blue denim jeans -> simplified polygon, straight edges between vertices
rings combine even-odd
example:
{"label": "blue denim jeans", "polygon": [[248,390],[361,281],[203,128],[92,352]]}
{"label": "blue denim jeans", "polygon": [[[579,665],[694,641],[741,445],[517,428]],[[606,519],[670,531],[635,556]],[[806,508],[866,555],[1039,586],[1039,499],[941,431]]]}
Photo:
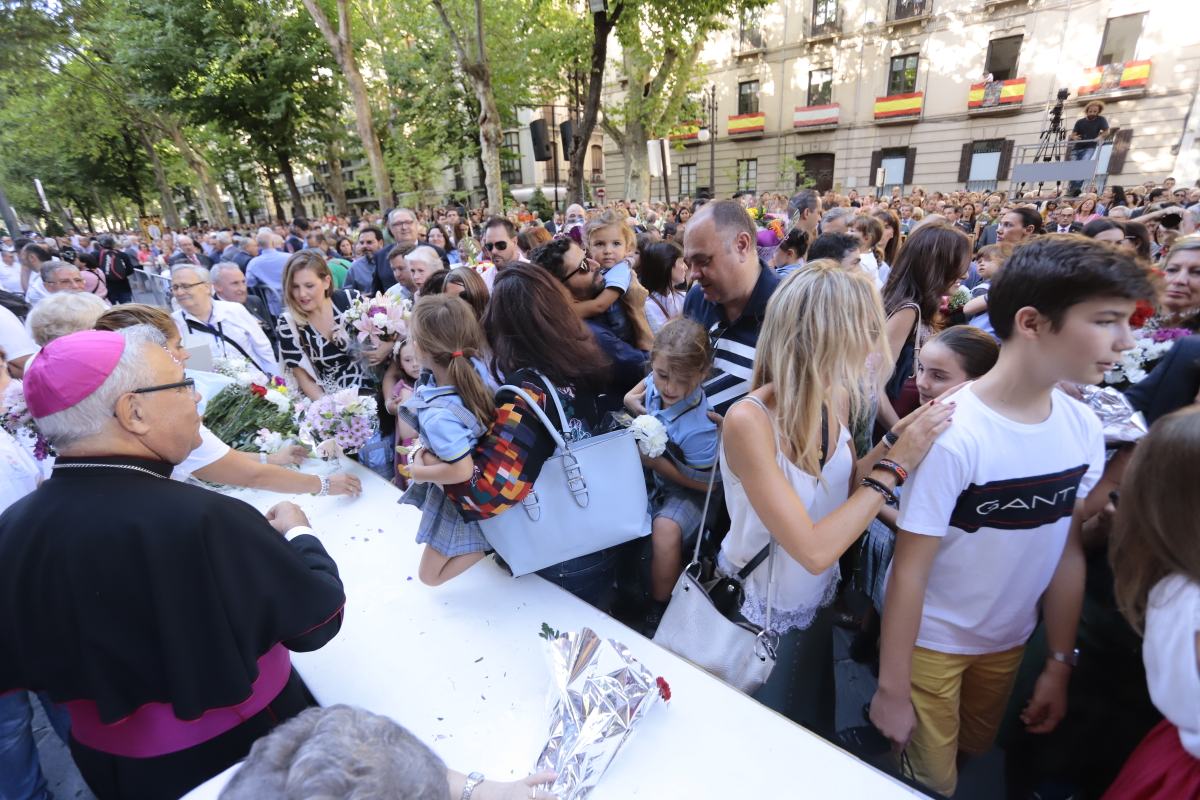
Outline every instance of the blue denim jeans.
{"label": "blue denim jeans", "polygon": [[541,570],[537,574],[587,602],[603,612],[608,613],[615,595],[615,579],[617,563],[617,548],[610,548],[595,553],[568,560]]}
{"label": "blue denim jeans", "polygon": [[[1093,144],[1072,149],[1069,156],[1069,160],[1078,161],[1088,160],[1094,156],[1096,148]],[[1073,196],[1079,194],[1082,188],[1083,181],[1070,181],[1067,195]]]}
{"label": "blue denim jeans", "polygon": [[[33,710],[28,692],[18,691],[0,695],[0,798],[43,800],[51,797],[42,771],[32,728]],[[54,705],[45,694],[39,693],[38,697],[52,726],[60,738],[66,743],[69,730],[69,719],[65,711]]]}

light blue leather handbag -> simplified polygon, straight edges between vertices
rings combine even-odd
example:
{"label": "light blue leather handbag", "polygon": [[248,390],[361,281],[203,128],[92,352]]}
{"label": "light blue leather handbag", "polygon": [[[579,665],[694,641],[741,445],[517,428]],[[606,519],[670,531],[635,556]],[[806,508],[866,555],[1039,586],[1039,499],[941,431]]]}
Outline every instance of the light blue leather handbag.
{"label": "light blue leather handbag", "polygon": [[[556,452],[545,462],[532,490],[521,503],[496,516],[478,522],[484,536],[517,577],[578,557],[591,554],[650,533],[646,487],[638,447],[631,430],[624,429],[568,443],[535,400],[519,386],[503,385],[497,393],[507,391],[520,397],[546,428],[556,443]],[[567,419],[556,388],[541,375],[561,421]]]}

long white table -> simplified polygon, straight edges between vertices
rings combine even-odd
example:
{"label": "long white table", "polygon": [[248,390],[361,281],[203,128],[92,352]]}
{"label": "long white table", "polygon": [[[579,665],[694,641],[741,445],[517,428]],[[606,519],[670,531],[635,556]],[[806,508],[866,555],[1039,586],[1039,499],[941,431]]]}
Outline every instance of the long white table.
{"label": "long white table", "polygon": [[[418,511],[397,504],[398,490],[352,461],[343,465],[362,479],[364,492],[360,499],[292,497],[307,513],[319,537],[338,564],[348,598],[340,634],[320,651],[293,655],[294,664],[321,705],[352,704],[392,717],[432,747],[450,767],[508,781],[528,774],[547,738],[549,674],[539,633],[543,621],[559,631],[588,627],[626,644],[639,659],[671,684],[673,700],[652,710],[611,765],[592,797],[598,800],[638,797],[653,798],[843,797],[882,798],[923,796],[724,684],[536,575],[514,579],[488,558],[442,587],[425,587],[416,576],[421,548],[414,542]],[[235,490],[227,492],[264,511],[286,497],[263,492]],[[215,798],[232,770],[193,791],[189,798]]]}

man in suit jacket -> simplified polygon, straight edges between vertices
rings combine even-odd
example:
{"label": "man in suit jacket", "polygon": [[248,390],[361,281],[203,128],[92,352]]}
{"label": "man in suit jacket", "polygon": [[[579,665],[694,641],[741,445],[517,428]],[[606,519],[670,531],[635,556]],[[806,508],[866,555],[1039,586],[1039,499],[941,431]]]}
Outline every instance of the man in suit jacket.
{"label": "man in suit jacket", "polygon": [[1125,393],[1127,398],[1135,409],[1142,412],[1150,424],[1160,417],[1196,402],[1200,387],[1200,336],[1192,335],[1178,340],[1145,379],[1129,388]]}
{"label": "man in suit jacket", "polygon": [[276,346],[275,319],[260,297],[249,294],[245,277],[240,268],[233,262],[221,262],[212,268],[210,275],[217,299],[242,304],[259,323],[272,345]]}
{"label": "man in suit jacket", "polygon": [[197,248],[193,240],[188,235],[179,235],[176,239],[176,244],[179,249],[179,253],[171,257],[168,263],[171,267],[178,264],[188,264],[210,268],[213,263],[211,259]]}
{"label": "man in suit jacket", "polygon": [[1056,210],[1054,223],[1047,225],[1047,233],[1078,233],[1082,231],[1082,225],[1075,221],[1076,211],[1070,204],[1065,203]]}

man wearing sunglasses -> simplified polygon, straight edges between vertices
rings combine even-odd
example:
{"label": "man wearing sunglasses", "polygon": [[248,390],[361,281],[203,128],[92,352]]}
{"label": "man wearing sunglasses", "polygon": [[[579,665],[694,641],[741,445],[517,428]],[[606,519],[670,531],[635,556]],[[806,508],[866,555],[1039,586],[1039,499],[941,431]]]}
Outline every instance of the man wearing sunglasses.
{"label": "man wearing sunglasses", "polygon": [[502,217],[492,217],[486,223],[482,242],[486,256],[493,262],[498,270],[502,269],[511,263],[523,260],[523,256],[518,249],[516,237],[516,230],[512,222]]}

